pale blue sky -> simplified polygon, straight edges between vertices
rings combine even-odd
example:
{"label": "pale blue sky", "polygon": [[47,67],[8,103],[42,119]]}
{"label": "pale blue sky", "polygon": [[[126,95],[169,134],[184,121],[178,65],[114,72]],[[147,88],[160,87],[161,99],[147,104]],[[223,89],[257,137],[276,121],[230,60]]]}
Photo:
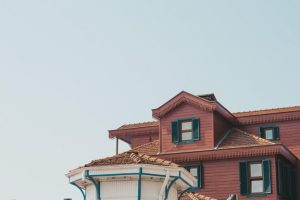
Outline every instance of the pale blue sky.
{"label": "pale blue sky", "polygon": [[52,200],[70,197],[74,200],[81,200],[80,192],[69,184],[64,175],[68,170],[100,157],[108,156],[114,154],[114,141],[108,139],[107,130],[116,128],[124,123],[152,120],[151,111],[182,90],[197,94],[214,92],[221,103],[232,111],[238,111],[287,106],[300,105],[299,81],[300,77],[300,5],[299,1],[256,0],[242,1],[173,1],[104,1],[46,0],[42,1],[0,0],[0,144],[1,200]]}

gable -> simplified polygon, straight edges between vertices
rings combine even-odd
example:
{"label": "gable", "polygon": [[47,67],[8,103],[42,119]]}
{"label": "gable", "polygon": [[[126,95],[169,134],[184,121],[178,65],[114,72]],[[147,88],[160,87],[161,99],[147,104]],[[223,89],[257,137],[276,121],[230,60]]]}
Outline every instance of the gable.
{"label": "gable", "polygon": [[187,104],[191,105],[200,110],[204,111],[208,111],[210,112],[215,111],[219,113],[225,118],[233,124],[237,123],[235,116],[231,114],[228,110],[217,101],[215,97],[210,95],[210,98],[207,98],[207,96],[196,96],[191,94],[184,91],[183,91],[159,107],[155,109],[152,109],[152,116],[157,119],[160,119],[173,110],[177,107],[184,103]]}
{"label": "gable", "polygon": [[[196,107],[187,103],[183,103],[177,107],[160,119],[160,142],[161,140],[160,151],[163,152],[175,152],[196,149],[213,149],[213,114],[212,112],[200,110]],[[199,128],[200,137],[196,140],[193,140],[187,143],[174,142],[172,138],[172,122],[180,120],[184,120],[185,119],[199,119],[200,123]]]}

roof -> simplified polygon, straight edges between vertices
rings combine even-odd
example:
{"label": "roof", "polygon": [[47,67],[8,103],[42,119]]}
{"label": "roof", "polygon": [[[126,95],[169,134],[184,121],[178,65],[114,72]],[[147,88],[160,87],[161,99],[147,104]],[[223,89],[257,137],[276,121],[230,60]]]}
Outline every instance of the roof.
{"label": "roof", "polygon": [[218,149],[235,148],[241,147],[256,146],[270,145],[274,144],[276,144],[270,141],[259,137],[236,128],[231,128],[220,142],[217,147]]}
{"label": "roof", "polygon": [[130,164],[137,164],[139,163],[144,164],[148,164],[164,166],[177,166],[177,164],[171,162],[166,160],[160,159],[156,157],[152,157],[149,155],[154,155],[158,153],[159,145],[159,141],[157,140],[152,142],[141,145],[135,148],[120,154],[100,159],[94,160],[84,166],[84,167],[101,166],[111,165]]}
{"label": "roof", "polygon": [[294,106],[290,107],[284,107],[278,108],[264,109],[260,110],[248,111],[232,113],[234,116],[239,117],[245,117],[259,115],[273,114],[289,112],[293,112],[300,111],[300,106]]}
{"label": "roof", "polygon": [[203,195],[200,193],[191,193],[189,192],[180,199],[182,200],[218,200],[214,198],[213,198]]}
{"label": "roof", "polygon": [[163,166],[170,166],[177,167],[178,165],[169,161],[155,157],[152,157],[141,153],[128,151],[117,155],[101,159],[91,161],[91,162],[83,166],[84,167],[88,167],[105,166],[114,165],[133,164],[147,164]]}
{"label": "roof", "polygon": [[129,124],[125,124],[118,128],[118,130],[130,129],[135,128],[149,127],[153,126],[157,126],[159,125],[159,121],[149,121],[147,122],[135,123]]}
{"label": "roof", "polygon": [[215,111],[219,113],[228,120],[232,123],[234,124],[236,121],[235,117],[222,105],[217,101],[211,100],[207,100],[216,98],[211,94],[202,96],[196,96],[187,92],[183,91],[178,94],[165,103],[159,107],[155,109],[152,109],[152,116],[157,119],[161,118],[174,109],[183,103],[187,103],[192,105],[203,111],[211,112]]}
{"label": "roof", "polygon": [[130,152],[137,152],[141,154],[154,155],[155,155],[159,153],[159,140],[155,140],[155,141],[144,144],[137,147],[131,150],[128,151]]}
{"label": "roof", "polygon": [[[238,112],[232,113],[232,115],[238,118],[243,117],[247,117],[260,115],[275,114],[291,112],[295,112],[300,111],[300,106],[294,106],[290,107],[284,107],[267,109],[248,111]],[[117,130],[131,129],[138,128],[152,127],[159,126],[159,121],[147,121],[149,122],[144,122],[128,124],[125,124],[118,128]],[[196,97],[212,102],[216,101],[214,94],[212,93],[213,94],[199,95]]]}
{"label": "roof", "polygon": [[198,95],[198,97],[203,98],[209,101],[217,101],[216,97],[215,97],[214,93],[209,93],[211,94],[206,94]]}

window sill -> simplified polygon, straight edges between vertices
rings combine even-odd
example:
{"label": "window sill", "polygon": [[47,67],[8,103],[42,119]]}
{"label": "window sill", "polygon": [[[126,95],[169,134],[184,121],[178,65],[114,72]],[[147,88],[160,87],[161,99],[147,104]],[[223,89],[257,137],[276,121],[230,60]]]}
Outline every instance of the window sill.
{"label": "window sill", "polygon": [[176,145],[187,144],[193,144],[194,142],[194,140],[186,140],[188,141],[183,141],[175,143]]}
{"label": "window sill", "polygon": [[254,198],[261,197],[265,197],[268,195],[265,193],[258,193],[256,194],[250,194],[246,196],[249,198]]}

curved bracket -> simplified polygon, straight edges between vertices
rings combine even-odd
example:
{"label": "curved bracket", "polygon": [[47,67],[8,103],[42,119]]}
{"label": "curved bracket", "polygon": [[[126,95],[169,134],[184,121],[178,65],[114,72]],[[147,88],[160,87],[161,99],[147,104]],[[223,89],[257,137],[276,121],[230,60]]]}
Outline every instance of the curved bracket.
{"label": "curved bracket", "polygon": [[91,181],[94,185],[96,190],[97,196],[97,200],[101,200],[100,189],[100,182],[96,181],[92,176],[90,176],[88,171],[87,170],[86,178]]}
{"label": "curved bracket", "polygon": [[86,194],[84,190],[75,183],[74,182],[70,182],[70,184],[71,184],[78,188],[82,194],[83,198],[83,200],[86,200]]}
{"label": "curved bracket", "polygon": [[184,193],[185,193],[192,189],[191,187],[189,188],[188,188],[184,190],[179,194],[178,199],[179,200],[180,200],[180,199]]}
{"label": "curved bracket", "polygon": [[174,178],[170,183],[169,186],[166,187],[166,191],[164,200],[167,200],[168,198],[169,192],[174,183],[180,178],[178,177]]}

